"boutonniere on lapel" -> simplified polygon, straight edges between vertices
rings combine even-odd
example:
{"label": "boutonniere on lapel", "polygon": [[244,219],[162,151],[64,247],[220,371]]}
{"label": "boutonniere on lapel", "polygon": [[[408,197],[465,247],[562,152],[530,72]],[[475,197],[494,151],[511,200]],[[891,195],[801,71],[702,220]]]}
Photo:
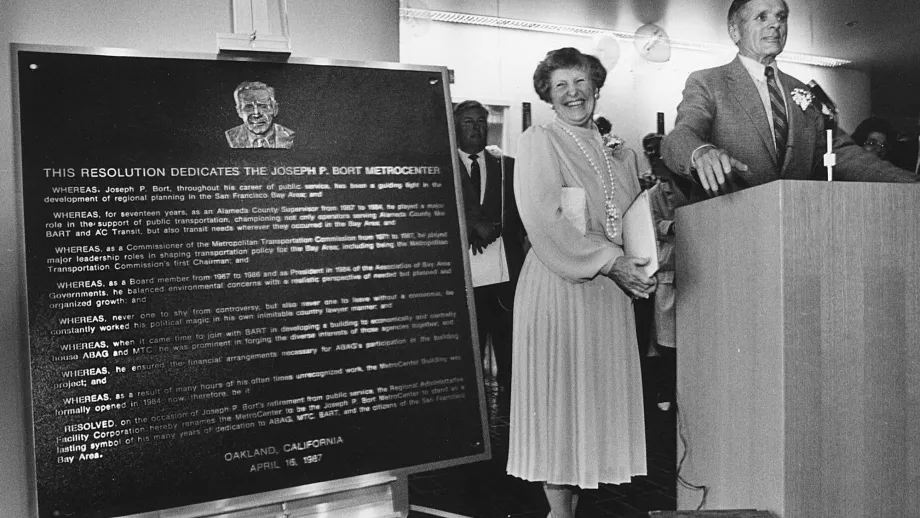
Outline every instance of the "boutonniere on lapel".
{"label": "boutonniere on lapel", "polygon": [[791,93],[794,102],[804,111],[812,104],[814,100],[814,96],[812,92],[808,90],[801,88],[795,88]]}

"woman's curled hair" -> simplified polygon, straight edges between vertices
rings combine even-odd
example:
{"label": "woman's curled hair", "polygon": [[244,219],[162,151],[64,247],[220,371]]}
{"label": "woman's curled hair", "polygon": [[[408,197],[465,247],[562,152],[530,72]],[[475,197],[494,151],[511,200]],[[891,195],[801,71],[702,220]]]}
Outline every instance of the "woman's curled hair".
{"label": "woman's curled hair", "polygon": [[597,90],[603,86],[608,72],[601,63],[599,59],[594,56],[583,53],[573,47],[565,47],[548,52],[546,56],[538,65],[533,76],[534,88],[540,99],[548,103],[552,103],[550,92],[552,87],[550,83],[550,77],[555,70],[576,68],[586,70]]}

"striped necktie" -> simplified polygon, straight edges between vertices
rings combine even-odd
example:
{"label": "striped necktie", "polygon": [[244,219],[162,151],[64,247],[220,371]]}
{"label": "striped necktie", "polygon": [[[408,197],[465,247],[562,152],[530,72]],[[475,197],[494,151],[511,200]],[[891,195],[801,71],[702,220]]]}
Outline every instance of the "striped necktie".
{"label": "striped necktie", "polygon": [[786,152],[786,147],[788,135],[788,123],[783,96],[776,81],[774,69],[769,66],[765,68],[765,75],[769,93],[772,112],[775,142],[777,153],[777,171],[781,170],[783,166]]}

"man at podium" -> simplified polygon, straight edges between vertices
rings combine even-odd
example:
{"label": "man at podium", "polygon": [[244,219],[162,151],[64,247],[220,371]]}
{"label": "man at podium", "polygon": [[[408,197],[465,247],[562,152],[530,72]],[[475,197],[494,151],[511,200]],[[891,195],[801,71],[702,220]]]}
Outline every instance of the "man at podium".
{"label": "man at podium", "polygon": [[[673,130],[662,142],[662,155],[668,168],[684,178],[693,177],[708,194],[714,195],[779,179],[822,179],[825,175],[822,157],[826,148],[823,115],[814,95],[805,84],[779,70],[775,59],[783,50],[787,35],[789,8],[783,0],[733,0],[728,11],[728,32],[739,50],[735,59],[727,65],[693,72],[687,80]],[[857,181],[916,182],[915,176],[866,152],[845,133],[837,130],[833,145],[836,158],[835,179]]]}

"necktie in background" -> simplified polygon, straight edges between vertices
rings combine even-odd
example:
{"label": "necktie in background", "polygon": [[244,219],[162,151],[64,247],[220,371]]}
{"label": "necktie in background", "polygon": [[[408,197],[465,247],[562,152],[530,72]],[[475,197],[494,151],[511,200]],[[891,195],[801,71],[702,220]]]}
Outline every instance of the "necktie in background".
{"label": "necktie in background", "polygon": [[781,170],[784,162],[788,135],[788,122],[782,93],[780,91],[776,81],[774,69],[766,66],[765,73],[771,104],[774,129],[774,134],[777,151],[777,158],[778,170]]}
{"label": "necktie in background", "polygon": [[477,154],[471,154],[470,157],[471,162],[470,171],[471,180],[477,194],[481,196],[481,171],[479,163]]}

